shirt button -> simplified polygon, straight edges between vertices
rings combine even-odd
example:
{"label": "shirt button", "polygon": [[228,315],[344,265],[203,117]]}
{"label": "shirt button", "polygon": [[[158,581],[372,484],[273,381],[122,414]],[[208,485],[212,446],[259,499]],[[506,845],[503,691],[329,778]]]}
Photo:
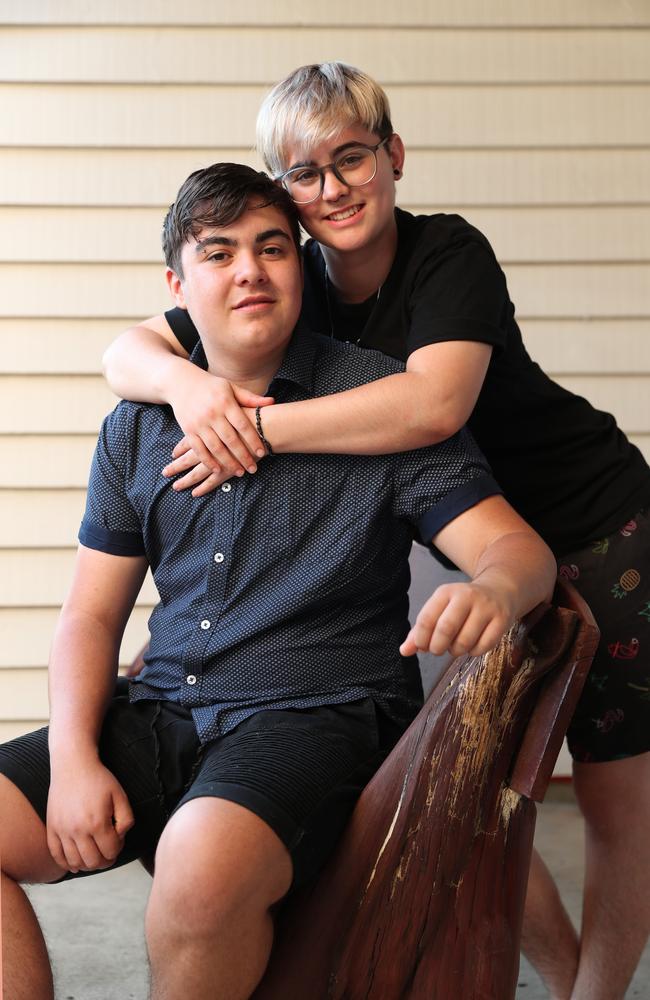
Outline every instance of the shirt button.
{"label": "shirt button", "polygon": [[196,684],[197,679],[195,675],[188,675],[186,679],[188,685],[192,685]]}
{"label": "shirt button", "polygon": [[230,483],[225,483],[221,486],[221,490],[225,493],[226,493],[230,492],[232,487]]}
{"label": "shirt button", "polygon": [[223,553],[218,552],[214,554],[214,559],[215,563],[221,563],[224,561],[224,557]]}
{"label": "shirt button", "polygon": [[201,629],[206,630],[210,628],[211,624],[212,623],[208,620],[206,619],[201,621],[200,625]]}

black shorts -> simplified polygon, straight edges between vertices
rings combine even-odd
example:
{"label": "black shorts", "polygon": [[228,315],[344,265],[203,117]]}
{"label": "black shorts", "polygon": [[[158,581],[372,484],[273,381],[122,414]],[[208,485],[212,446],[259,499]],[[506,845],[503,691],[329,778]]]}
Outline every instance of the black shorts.
{"label": "black shorts", "polygon": [[567,735],[570,752],[575,760],[583,762],[601,762],[622,759],[650,751],[650,512],[646,508],[610,536],[596,541],[586,548],[563,556],[559,561],[559,574],[572,582],[590,606],[601,632],[601,639],[579,703]]}
{"label": "black shorts", "polygon": [[[196,797],[212,796],[238,803],[262,818],[283,841],[293,860],[293,889],[313,877],[327,860],[363,788],[402,733],[370,699],[312,709],[259,711],[221,738],[201,746],[189,711],[173,702],[143,701],[131,704],[125,696],[114,697],[104,722],[99,747],[101,760],[120,782],[131,804],[135,819],[113,868],[153,852],[169,817],[184,803]],[[23,792],[45,823],[50,774],[47,727],[0,745],[0,770]],[[95,873],[81,872],[66,879]]]}

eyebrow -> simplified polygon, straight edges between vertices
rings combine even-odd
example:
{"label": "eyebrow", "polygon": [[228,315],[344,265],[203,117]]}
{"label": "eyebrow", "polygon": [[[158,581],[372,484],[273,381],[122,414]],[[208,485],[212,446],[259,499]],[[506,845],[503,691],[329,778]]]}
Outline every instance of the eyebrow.
{"label": "eyebrow", "polygon": [[[233,238],[218,234],[214,234],[196,242],[195,252],[199,253],[212,246],[224,246],[236,248],[239,244],[237,240]],[[255,237],[255,244],[259,244],[265,242],[270,239],[280,237],[290,242],[290,237],[285,231],[280,228],[272,228],[259,233]]]}
{"label": "eyebrow", "polygon": [[[335,159],[341,153],[347,149],[359,146],[364,146],[365,144],[358,140],[345,143],[338,146],[333,149],[330,155]],[[316,166],[314,159],[310,160],[305,160],[294,163],[287,169],[294,169],[306,166]]]}

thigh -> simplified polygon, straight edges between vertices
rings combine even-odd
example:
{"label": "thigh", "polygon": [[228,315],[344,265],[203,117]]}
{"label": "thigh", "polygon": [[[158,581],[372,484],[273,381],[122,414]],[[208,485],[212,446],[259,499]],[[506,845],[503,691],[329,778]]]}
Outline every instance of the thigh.
{"label": "thigh", "polygon": [[179,805],[201,796],[215,796],[243,806],[265,822],[285,846],[291,857],[294,871],[293,888],[312,878],[327,859],[346,823],[362,790],[385,756],[387,749],[381,745],[376,707],[370,698],[347,704],[327,706],[315,709],[259,712],[242,723],[232,732],[207,747],[195,780]]}
{"label": "thigh", "polygon": [[560,573],[571,580],[590,606],[601,631],[601,639],[568,735],[569,747],[575,760],[586,763],[614,761],[650,751],[650,518],[647,512],[642,512],[609,537],[593,543],[589,548],[566,556],[560,562]]}
{"label": "thigh", "polygon": [[[199,742],[189,713],[163,703],[142,701],[131,706],[125,696],[118,696],[111,701],[102,729],[99,746],[100,759],[121,784],[130,802],[135,818],[134,826],[127,832],[123,848],[112,867],[118,867],[152,852],[171,812],[182,794],[197,754]],[[48,732],[46,728],[16,739],[0,747],[0,771],[17,787],[45,831],[50,775]],[[65,878],[85,877],[97,871],[64,874]]]}
{"label": "thigh", "polygon": [[28,799],[15,783],[0,772],[0,815],[2,819],[0,826],[0,859],[3,872],[16,882],[32,883],[53,882],[59,880],[66,873],[53,861],[47,846],[45,824]]}

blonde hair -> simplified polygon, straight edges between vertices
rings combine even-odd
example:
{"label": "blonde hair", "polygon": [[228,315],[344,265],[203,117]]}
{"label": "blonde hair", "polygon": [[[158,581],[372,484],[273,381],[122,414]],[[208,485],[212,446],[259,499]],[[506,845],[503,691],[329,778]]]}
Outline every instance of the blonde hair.
{"label": "blonde hair", "polygon": [[331,139],[343,129],[351,125],[358,124],[383,139],[393,133],[387,96],[376,81],[360,70],[341,62],[328,62],[300,67],[275,86],[263,101],[257,119],[257,148],[272,176],[276,177],[286,169],[286,152],[288,145],[299,137],[301,148],[306,152],[321,142]]}

